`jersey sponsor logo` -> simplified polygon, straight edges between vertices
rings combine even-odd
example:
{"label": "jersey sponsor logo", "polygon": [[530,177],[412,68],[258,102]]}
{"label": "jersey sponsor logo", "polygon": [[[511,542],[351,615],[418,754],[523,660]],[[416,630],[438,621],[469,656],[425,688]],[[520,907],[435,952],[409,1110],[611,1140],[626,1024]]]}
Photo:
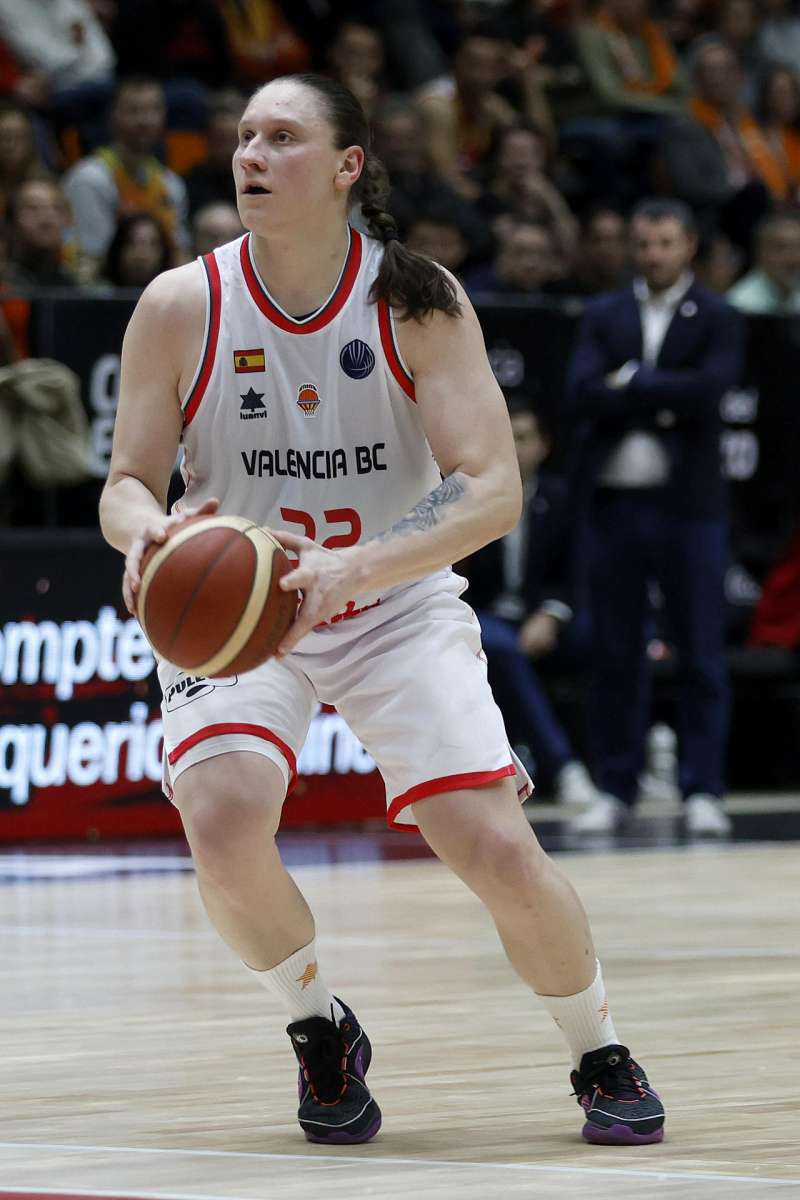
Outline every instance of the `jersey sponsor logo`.
{"label": "jersey sponsor logo", "polygon": [[304,383],[298,386],[298,393],[296,403],[305,418],[315,417],[321,402],[318,390],[313,383]]}
{"label": "jersey sponsor logo", "polygon": [[236,350],[233,351],[234,368],[236,373],[265,372],[265,355],[263,347],[254,349]]}
{"label": "jersey sponsor logo", "polygon": [[242,402],[239,415],[241,420],[247,420],[267,417],[267,410],[263,400],[264,393],[256,393],[251,386],[246,394],[240,394]]}
{"label": "jersey sponsor logo", "polygon": [[375,354],[367,343],[358,339],[354,339],[345,345],[340,354],[340,366],[346,375],[355,380],[365,379],[372,371],[375,365]]}
{"label": "jersey sponsor logo", "polygon": [[238,681],[238,676],[211,680],[206,677],[189,675],[180,671],[173,684],[165,690],[164,696],[166,710],[170,712],[185,706],[219,688],[234,686]]}

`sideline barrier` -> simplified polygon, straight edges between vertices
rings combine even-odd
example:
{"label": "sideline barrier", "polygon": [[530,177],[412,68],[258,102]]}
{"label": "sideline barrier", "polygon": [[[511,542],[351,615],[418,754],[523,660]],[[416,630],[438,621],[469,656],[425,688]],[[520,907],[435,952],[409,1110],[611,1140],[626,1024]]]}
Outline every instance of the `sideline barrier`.
{"label": "sideline barrier", "polygon": [[[179,816],[161,792],[162,729],[159,690],[152,653],[137,622],[123,608],[120,591],[122,560],[94,531],[0,532],[0,766],[0,842],[168,834],[180,831]],[[306,823],[334,823],[384,817],[383,785],[372,761],[339,716],[326,710],[315,718],[299,763],[299,782],[285,809],[283,827]],[[182,695],[192,698],[213,683],[183,678]]]}

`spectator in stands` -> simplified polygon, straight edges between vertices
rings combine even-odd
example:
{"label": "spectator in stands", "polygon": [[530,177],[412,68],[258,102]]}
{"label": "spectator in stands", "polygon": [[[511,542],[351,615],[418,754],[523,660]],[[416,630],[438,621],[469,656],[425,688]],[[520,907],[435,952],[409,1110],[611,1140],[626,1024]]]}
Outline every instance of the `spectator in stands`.
{"label": "spectator in stands", "polygon": [[70,126],[86,143],[97,137],[113,86],[115,55],[107,35],[88,0],[27,0],[0,0],[0,36],[19,73],[14,88],[15,97],[45,113],[59,133]]}
{"label": "spectator in stands", "polygon": [[784,173],[755,117],[740,101],[741,72],[734,52],[716,37],[708,37],[695,49],[692,75],[695,89],[689,118],[675,122],[663,139],[661,151],[669,189],[696,210],[702,229],[711,230],[716,222],[735,244],[748,248],[753,227],[769,208],[771,199],[786,199],[787,185]]}
{"label": "spectator in stands", "polygon": [[251,90],[277,76],[307,70],[310,65],[309,48],[290,23],[282,5],[273,0],[218,0],[227,33],[227,37],[234,64],[234,83],[246,90]]}
{"label": "spectator in stands", "polygon": [[234,204],[215,202],[207,205],[197,210],[192,219],[193,248],[195,256],[201,256],[226,243],[239,237],[245,232],[240,220],[238,210]]}
{"label": "spectator in stands", "polygon": [[782,169],[786,180],[788,201],[797,204],[800,199],[800,80],[796,69],[780,64],[772,64],[763,72],[756,102],[756,115],[768,143],[777,162]]}
{"label": "spectator in stands", "polygon": [[2,218],[9,197],[20,184],[28,179],[45,177],[47,173],[41,160],[36,145],[32,120],[25,108],[12,102],[0,105],[0,218]]}
{"label": "spectator in stands", "polygon": [[557,124],[583,107],[587,81],[578,59],[573,30],[574,19],[572,0],[534,0],[533,3],[506,5],[501,19],[506,35],[518,46],[527,46],[536,59],[538,77],[547,97]]}
{"label": "spectator in stands", "polygon": [[543,131],[522,124],[499,132],[486,163],[487,186],[476,205],[489,221],[506,216],[546,224],[552,231],[559,245],[560,252],[566,260],[572,261],[577,237],[577,223],[564,199],[548,176],[549,142]]}
{"label": "spectator in stands", "polygon": [[742,76],[741,100],[750,110],[755,106],[759,75],[762,68],[762,60],[757,38],[757,15],[753,0],[725,0],[721,8],[717,25],[717,30],[721,38],[733,51],[736,56]]}
{"label": "spectator in stands", "polygon": [[102,281],[114,287],[143,289],[158,275],[173,266],[174,248],[160,221],[150,214],[142,212],[127,215],[120,220],[107,252],[102,273]]}
{"label": "spectator in stands", "polygon": [[159,219],[180,254],[188,249],[186,188],[182,180],[158,161],[155,151],[164,132],[165,106],[163,91],[158,81],[133,77],[121,82],[117,90],[111,114],[113,141],[70,169],[64,179],[64,189],[72,207],[79,247],[91,270],[107,252],[119,218],[138,212],[146,212]]}
{"label": "spectator in stands", "polygon": [[231,89],[227,89],[212,96],[209,107],[207,153],[205,161],[192,168],[185,178],[190,214],[211,203],[235,203],[235,194],[231,166],[232,156],[238,143],[238,124],[246,102],[240,93]]}
{"label": "spectator in stands", "polygon": [[469,581],[468,599],[478,614],[491,682],[510,727],[533,753],[537,770],[554,789],[557,799],[569,805],[589,805],[598,798],[586,768],[579,760],[554,710],[534,664],[553,655],[572,618],[572,545],[565,481],[541,469],[551,450],[551,440],[529,396],[512,392],[507,398],[523,486],[523,507],[521,520],[513,532],[475,553],[463,567]]}
{"label": "spectator in stands", "polygon": [[425,144],[422,119],[412,102],[402,97],[395,96],[383,101],[376,112],[373,127],[374,149],[386,167],[392,190],[386,207],[395,217],[401,232],[407,233],[422,209],[449,213],[467,240],[472,258],[483,259],[491,253],[492,243],[490,234],[476,209],[437,174],[429,160]]}
{"label": "spectator in stands", "polygon": [[484,292],[515,293],[531,296],[539,295],[551,285],[564,277],[566,265],[560,255],[550,227],[529,221],[521,221],[513,224],[504,234],[491,266],[477,269],[466,276],[465,285],[470,293]]}
{"label": "spectator in stands", "polygon": [[722,295],[728,292],[742,271],[743,263],[743,255],[724,234],[717,232],[701,243],[694,265],[695,278],[703,287]]}
{"label": "spectator in stands", "polygon": [[69,287],[76,283],[75,275],[68,267],[68,252],[65,239],[70,223],[69,208],[61,188],[55,180],[44,178],[32,178],[20,184],[8,202],[8,261],[3,273],[5,282],[16,288],[27,290],[43,287]]}
{"label": "spectator in stands", "polygon": [[406,244],[410,250],[431,258],[460,278],[469,254],[469,246],[464,234],[453,216],[444,211],[422,210],[409,228],[406,238]]}
{"label": "spectator in stands", "polygon": [[686,81],[672,46],[666,34],[650,15],[648,0],[606,0],[595,11],[590,20],[579,23],[576,32],[578,49],[583,68],[590,82],[600,111],[615,117],[626,114],[650,116],[676,115],[684,111],[688,93]]}
{"label": "spectator in stands", "polygon": [[215,0],[116,0],[116,11],[111,27],[111,34],[118,61],[119,76],[143,75],[166,84],[170,81],[191,80],[208,88],[221,88],[228,84],[232,71],[225,26]]}
{"label": "spectator in stands", "polygon": [[353,20],[345,20],[338,28],[328,54],[328,63],[331,74],[351,90],[357,97],[370,118],[384,89],[383,78],[385,59],[383,39],[380,31],[372,26]]}
{"label": "spectator in stands", "polygon": [[26,71],[14,56],[4,40],[0,36],[0,97],[33,109],[44,108],[51,90],[44,75],[35,71]]}
{"label": "spectator in stands", "polygon": [[760,53],[763,61],[784,64],[796,70],[800,62],[800,19],[792,0],[762,0],[761,7],[763,15],[758,37]]}
{"label": "spectator in stands", "polygon": [[575,29],[579,58],[592,92],[591,111],[563,123],[560,139],[570,155],[583,163],[593,197],[623,203],[640,194],[648,179],[649,159],[668,119],[685,111],[688,93],[684,72],[665,32],[649,15],[648,0],[605,0],[588,20],[581,21]]}
{"label": "spectator in stands", "polygon": [[564,280],[560,289],[564,293],[588,297],[621,287],[629,276],[629,246],[626,220],[618,210],[604,206],[599,206],[587,214],[583,221],[572,273]]}
{"label": "spectator in stands", "polygon": [[785,213],[769,216],[763,220],[756,232],[756,266],[728,291],[728,300],[741,312],[762,315],[787,316],[800,314],[800,215]]}
{"label": "spectator in stands", "polygon": [[697,38],[708,31],[710,18],[713,14],[713,10],[701,0],[671,0],[664,15],[664,28],[672,45],[682,62],[685,60],[692,42]]}
{"label": "spectator in stands", "polygon": [[[420,93],[419,106],[425,122],[425,139],[430,160],[437,172],[459,192],[470,200],[478,197],[479,187],[470,175],[486,154],[493,138],[503,129],[518,124],[521,116],[551,134],[552,118],[538,78],[535,59],[527,51],[515,49],[496,37],[474,34],[466,37],[456,53],[452,78]],[[522,115],[497,90],[503,80],[517,83],[522,96]]]}
{"label": "spectator in stands", "polygon": [[25,73],[45,83],[45,93],[40,93],[40,99],[86,85],[111,83],[115,61],[111,45],[88,0],[50,0],[46,3],[15,0],[0,0],[0,37]]}
{"label": "spectator in stands", "polygon": [[631,218],[633,253],[638,273],[632,285],[589,303],[576,341],[567,384],[568,413],[577,426],[577,445],[584,450],[575,473],[586,489],[589,515],[589,578],[593,655],[590,713],[597,783],[603,793],[589,811],[575,819],[576,832],[605,832],[614,828],[635,800],[642,763],[649,708],[648,668],[645,651],[648,585],[656,579],[663,595],[665,619],[676,651],[679,691],[680,779],[690,832],[721,836],[731,825],[720,804],[728,717],[728,691],[724,653],[724,575],[727,564],[727,526],[720,463],[720,399],[737,382],[743,338],[738,317],[723,299],[697,286],[690,269],[697,243],[690,209],[675,200],[642,201]]}

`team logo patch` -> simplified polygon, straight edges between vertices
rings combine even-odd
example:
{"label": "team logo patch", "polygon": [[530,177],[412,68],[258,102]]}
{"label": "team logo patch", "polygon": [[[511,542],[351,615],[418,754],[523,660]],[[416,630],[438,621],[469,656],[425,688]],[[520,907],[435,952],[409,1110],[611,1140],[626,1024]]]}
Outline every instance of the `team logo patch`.
{"label": "team logo patch", "polygon": [[234,368],[236,373],[265,372],[265,355],[263,347],[255,349],[237,350],[233,351]]}
{"label": "team logo patch", "polygon": [[264,393],[256,393],[251,386],[246,394],[239,394],[242,401],[239,416],[241,420],[247,420],[267,417],[267,410],[263,400]]}
{"label": "team logo patch", "polygon": [[298,388],[298,394],[296,403],[305,417],[311,417],[315,416],[320,405],[321,401],[318,390],[314,384],[310,383],[303,383]]}
{"label": "team logo patch", "polygon": [[206,677],[189,675],[179,672],[174,682],[165,692],[165,708],[170,712],[187,705],[220,687],[230,687],[238,683],[238,676],[227,678],[217,678],[212,681]]}
{"label": "team logo patch", "polygon": [[356,339],[347,343],[343,348],[340,354],[340,365],[345,374],[352,379],[358,380],[366,378],[372,371],[375,365],[375,355],[369,345],[361,340]]}

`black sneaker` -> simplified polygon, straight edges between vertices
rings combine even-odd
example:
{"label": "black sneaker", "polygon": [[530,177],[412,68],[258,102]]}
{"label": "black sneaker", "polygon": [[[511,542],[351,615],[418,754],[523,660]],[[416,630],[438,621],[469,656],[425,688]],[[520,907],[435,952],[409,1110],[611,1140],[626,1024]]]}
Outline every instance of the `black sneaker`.
{"label": "black sneaker", "polygon": [[381,1126],[381,1112],[364,1081],[371,1059],[371,1045],[353,1012],[340,1001],[345,1013],[338,1026],[331,1020],[317,1016],[292,1023],[286,1027],[300,1066],[298,1083],[299,1101],[298,1119],[307,1139],[312,1142],[329,1143],[363,1143],[373,1138]]}
{"label": "black sneaker", "polygon": [[644,1070],[632,1059],[627,1048],[620,1045],[608,1045],[583,1055],[578,1070],[573,1070],[570,1077],[578,1102],[584,1110],[587,1119],[582,1131],[583,1138],[592,1144],[613,1145],[649,1144],[662,1141],[665,1113],[660,1099],[647,1080]]}

